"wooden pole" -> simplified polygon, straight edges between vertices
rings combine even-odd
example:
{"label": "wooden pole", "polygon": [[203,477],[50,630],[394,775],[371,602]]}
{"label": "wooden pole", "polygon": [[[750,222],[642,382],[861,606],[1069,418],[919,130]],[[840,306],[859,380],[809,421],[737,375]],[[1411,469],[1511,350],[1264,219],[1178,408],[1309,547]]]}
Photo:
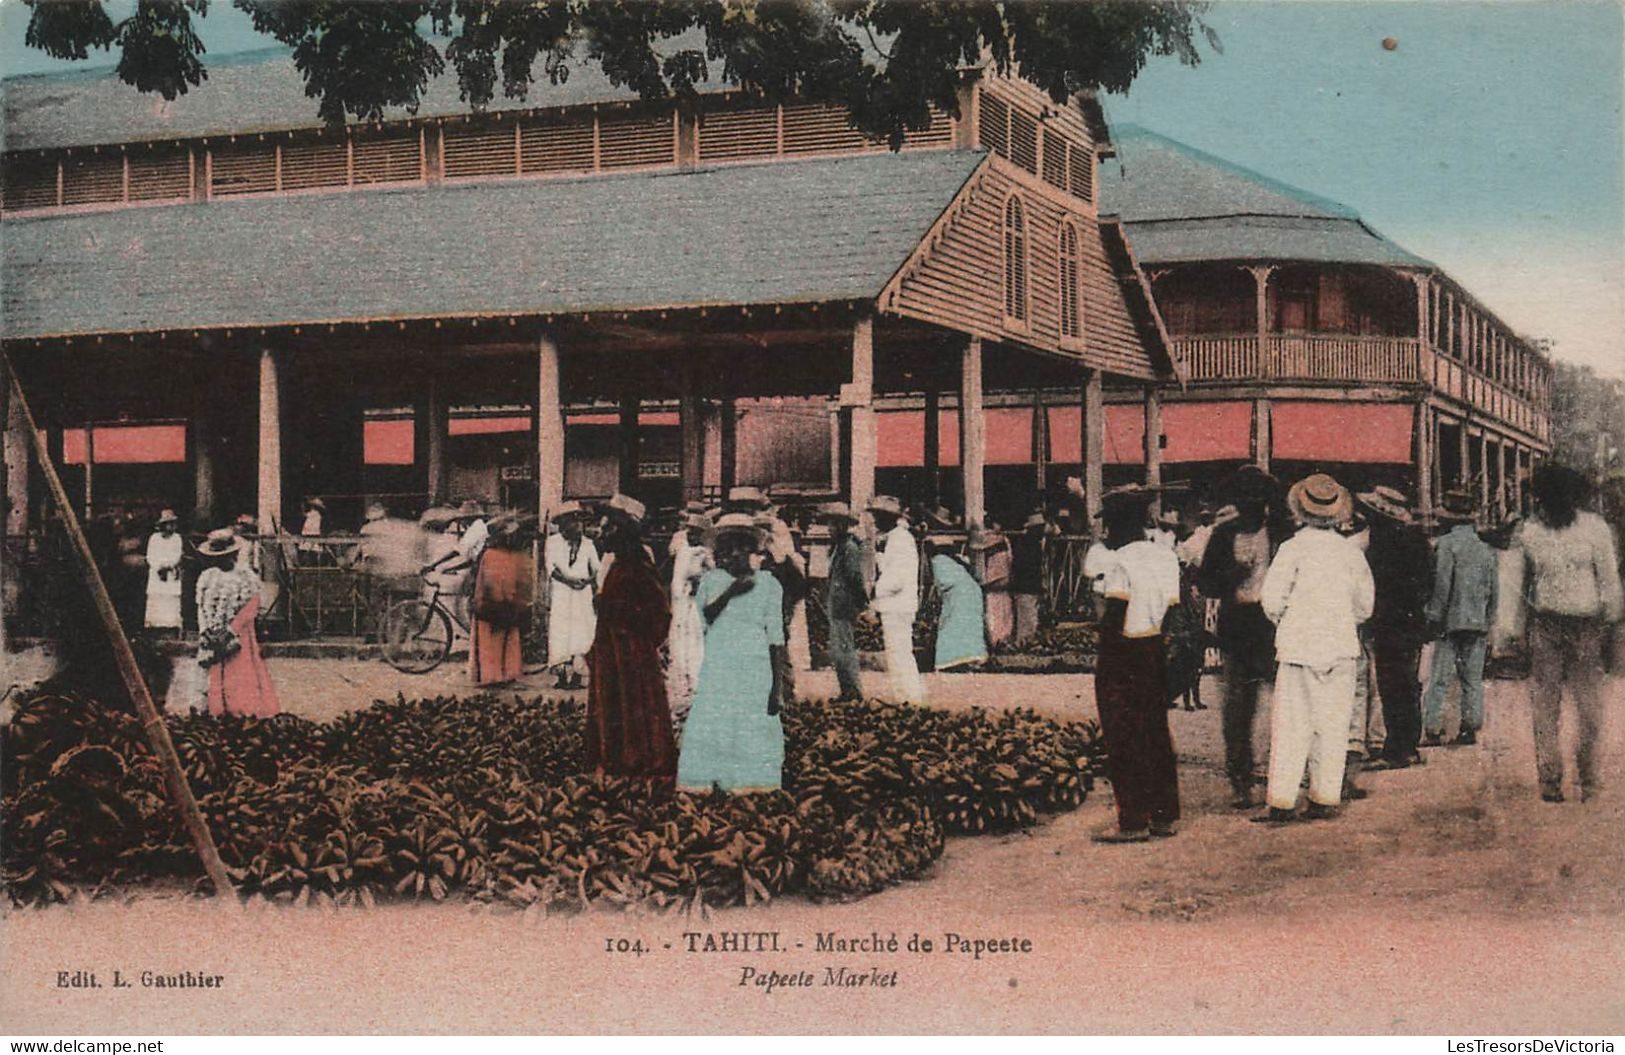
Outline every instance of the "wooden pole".
{"label": "wooden pole", "polygon": [[81,572],[111,644],[120,675],[135,706],[151,746],[163,770],[170,797],[178,809],[216,894],[236,893],[182,769],[166,725],[143,678],[76,515],[38,429],[30,407],[7,358],[6,368],[11,389],[34,446],[49,493],[60,511]]}
{"label": "wooden pole", "polygon": [[1098,369],[1088,370],[1083,388],[1080,420],[1082,433],[1080,437],[1085,507],[1090,523],[1090,531],[1094,530],[1094,517],[1101,511],[1104,486],[1103,481],[1105,410],[1104,406],[1102,376]]}
{"label": "wooden pole", "polygon": [[550,338],[543,337],[538,340],[538,382],[536,402],[536,430],[538,513],[545,518],[563,502],[565,480],[566,432],[561,403],[561,368],[559,347]]}
{"label": "wooden pole", "polygon": [[851,381],[847,391],[846,402],[850,409],[850,432],[847,493],[854,514],[861,517],[875,494],[875,477],[878,460],[878,442],[876,413],[873,405],[874,391],[874,364],[873,317],[865,315],[854,321],[851,337]]}
{"label": "wooden pole", "polygon": [[635,393],[623,392],[619,402],[619,460],[618,487],[622,493],[636,497],[639,491],[640,443],[640,399]]}
{"label": "wooden pole", "polygon": [[962,353],[959,411],[960,419],[960,461],[963,478],[964,521],[967,528],[980,529],[985,523],[985,422],[983,380],[983,349],[981,339],[972,337],[966,340]]}
{"label": "wooden pole", "polygon": [[738,415],[736,401],[731,395],[720,400],[719,421],[720,474],[719,479],[722,496],[725,500],[737,481],[737,429]]}
{"label": "wooden pole", "polygon": [[698,391],[697,369],[693,363],[685,363],[681,369],[679,403],[680,445],[680,483],[682,499],[686,502],[702,499],[704,491],[704,425]]}
{"label": "wooden pole", "polygon": [[[1159,488],[1162,481],[1162,425],[1160,393],[1154,385],[1146,385],[1144,392],[1143,402],[1144,410],[1144,436],[1145,484],[1151,488]],[[1161,513],[1161,496],[1152,498],[1151,515],[1155,516]]]}
{"label": "wooden pole", "polygon": [[1434,429],[1434,417],[1425,396],[1417,405],[1415,417],[1415,449],[1417,488],[1416,500],[1419,513],[1424,523],[1431,523],[1433,518],[1434,465],[1436,456],[1436,439]]}
{"label": "wooden pole", "polygon": [[924,396],[923,421],[923,462],[925,478],[925,502],[934,507],[941,499],[940,470],[940,393],[936,390],[936,381],[930,381]]}

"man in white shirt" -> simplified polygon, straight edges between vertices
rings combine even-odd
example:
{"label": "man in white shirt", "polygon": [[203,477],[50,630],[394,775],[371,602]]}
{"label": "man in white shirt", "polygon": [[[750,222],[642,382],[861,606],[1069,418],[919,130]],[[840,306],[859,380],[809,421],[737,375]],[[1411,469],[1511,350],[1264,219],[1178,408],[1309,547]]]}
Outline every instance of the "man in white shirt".
{"label": "man in white shirt", "polygon": [[1360,656],[1359,625],[1371,617],[1375,591],[1370,569],[1362,552],[1334,528],[1352,515],[1352,500],[1347,490],[1327,474],[1315,474],[1294,485],[1287,497],[1293,514],[1306,526],[1280,547],[1265,576],[1260,597],[1264,612],[1276,626],[1275,647],[1278,664],[1271,724],[1271,748],[1267,793],[1268,814],[1258,820],[1277,824],[1293,820],[1306,762],[1310,781],[1305,819],[1330,818],[1341,800],[1349,725],[1355,698],[1356,667]]}
{"label": "man in white shirt", "polygon": [[892,496],[878,495],[868,505],[877,529],[876,579],[871,607],[880,617],[884,641],[886,661],[894,695],[901,701],[917,703],[924,701],[925,692],[913,651],[913,625],[918,607],[919,558],[916,541],[910,530],[899,501]]}

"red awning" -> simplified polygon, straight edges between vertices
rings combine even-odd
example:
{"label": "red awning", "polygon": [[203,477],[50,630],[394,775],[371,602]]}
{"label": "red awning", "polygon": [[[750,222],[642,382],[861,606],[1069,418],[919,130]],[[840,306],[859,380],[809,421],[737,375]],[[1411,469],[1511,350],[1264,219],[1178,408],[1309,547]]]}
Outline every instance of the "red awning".
{"label": "red awning", "polygon": [[532,426],[529,416],[508,415],[510,416],[475,417],[452,417],[448,424],[448,434],[454,436],[461,435],[494,434],[520,432],[528,432]]}
{"label": "red awning", "polygon": [[404,419],[366,420],[363,426],[363,442],[364,462],[369,465],[412,465],[414,461],[414,423],[411,418]]}
{"label": "red awning", "polygon": [[1251,458],[1252,404],[1245,401],[1191,402],[1165,403],[1162,408],[1162,430],[1167,442],[1163,452],[1163,462],[1168,463],[1195,462],[1230,460],[1245,461]]}
{"label": "red awning", "polygon": [[[1105,407],[1106,417],[1104,432],[1104,461],[1108,464],[1143,464],[1143,446],[1144,414],[1141,404],[1110,404]],[[1048,407],[1051,457],[1052,462],[1081,464],[1081,407],[1075,406]]]}
{"label": "red awning", "polygon": [[[985,463],[990,466],[1032,464],[1032,412],[1030,407],[998,407],[985,410]],[[924,463],[924,411],[887,411],[877,414],[878,465],[887,468],[921,467]],[[956,410],[939,410],[938,458],[940,467],[959,466],[959,417]]]}
{"label": "red awning", "polygon": [[1328,401],[1310,402],[1274,402],[1270,411],[1273,458],[1285,461],[1409,464],[1412,458],[1414,407],[1407,404],[1349,403]]}
{"label": "red awning", "polygon": [[[186,426],[181,424],[157,425],[118,425],[98,426],[94,428],[94,461],[98,464],[123,463],[184,463],[186,459]],[[85,429],[64,429],[63,434],[63,459],[66,464],[85,464],[87,438]]]}

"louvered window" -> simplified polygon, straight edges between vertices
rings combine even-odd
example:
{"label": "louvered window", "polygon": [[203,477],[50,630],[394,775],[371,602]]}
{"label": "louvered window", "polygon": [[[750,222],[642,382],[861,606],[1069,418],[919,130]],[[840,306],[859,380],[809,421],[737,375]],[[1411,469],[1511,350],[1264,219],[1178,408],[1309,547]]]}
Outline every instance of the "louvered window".
{"label": "louvered window", "polygon": [[13,154],[5,156],[4,167],[3,208],[8,211],[54,207],[58,205],[58,161],[54,158],[29,157]]}
{"label": "louvered window", "polygon": [[945,146],[951,144],[953,131],[953,121],[948,113],[932,106],[931,111],[930,123],[927,129],[919,132],[910,132],[907,137],[907,145],[920,147],[929,146]]}
{"label": "louvered window", "polygon": [[458,126],[445,128],[443,136],[445,178],[451,179],[514,175],[518,173],[515,132],[513,125],[501,126]]}
{"label": "louvered window", "polygon": [[187,200],[192,196],[192,169],[189,150],[181,147],[143,149],[132,147],[128,155],[129,177],[129,201]]}
{"label": "louvered window", "polygon": [[[408,182],[420,181],[423,177],[422,139],[420,130],[409,127],[378,132],[354,132],[351,141],[351,165],[354,185]],[[509,132],[510,166],[511,171],[511,132]]]}
{"label": "louvered window", "polygon": [[349,182],[349,161],[347,144],[343,138],[324,140],[318,139],[284,145],[282,149],[282,190],[345,187]]}
{"label": "louvered window", "polygon": [[767,106],[742,109],[710,111],[702,113],[699,140],[699,157],[701,161],[722,160],[776,155],[779,151],[779,113],[777,107]]}
{"label": "louvered window", "polygon": [[1043,133],[1042,176],[1045,181],[1063,190],[1067,188],[1067,158],[1068,144],[1065,138],[1046,129]]}
{"label": "louvered window", "polygon": [[525,122],[521,128],[521,171],[526,174],[589,172],[594,168],[593,149],[593,124],[591,120],[583,121],[578,120],[568,123]]}
{"label": "louvered window", "polygon": [[675,111],[653,116],[601,117],[599,124],[599,167],[604,170],[667,165],[676,163]]}
{"label": "louvered window", "polygon": [[784,128],[784,154],[791,155],[862,150],[874,145],[861,133],[850,125],[847,111],[841,107],[819,104],[785,105],[783,114]]}
{"label": "louvered window", "polygon": [[1010,118],[1010,159],[1030,173],[1037,174],[1038,132],[1036,120],[1032,115],[1018,109],[1013,109]]}
{"label": "louvered window", "polygon": [[1009,156],[1009,132],[1008,128],[1009,108],[1003,101],[984,92],[980,101],[979,138],[981,146],[1004,158]]}
{"label": "louvered window", "polygon": [[1068,181],[1070,192],[1075,196],[1087,202],[1092,202],[1093,186],[1093,151],[1069,144],[1068,149]]}
{"label": "louvered window", "polygon": [[1060,291],[1060,328],[1062,337],[1077,338],[1081,335],[1079,242],[1076,228],[1071,223],[1063,223],[1060,230],[1058,279]]}
{"label": "louvered window", "polygon": [[98,154],[80,157],[70,156],[63,161],[63,205],[75,205],[122,202],[124,198],[124,166],[122,154]]}
{"label": "louvered window", "polygon": [[1004,218],[1004,274],[1005,312],[1007,319],[1025,324],[1028,317],[1027,233],[1023,206],[1019,198],[1013,197],[1007,202]]}
{"label": "louvered window", "polygon": [[211,195],[220,196],[274,192],[277,188],[277,159],[275,146],[271,144],[256,143],[218,148],[211,153]]}

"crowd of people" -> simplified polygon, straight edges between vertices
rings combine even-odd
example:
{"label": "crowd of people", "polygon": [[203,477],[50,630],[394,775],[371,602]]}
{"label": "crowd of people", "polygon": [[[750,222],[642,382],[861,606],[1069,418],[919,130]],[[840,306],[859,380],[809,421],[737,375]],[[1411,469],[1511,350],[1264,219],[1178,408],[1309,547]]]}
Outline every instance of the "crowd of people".
{"label": "crowd of people", "polygon": [[[1085,557],[1085,571],[1097,585],[1100,639],[1095,691],[1117,809],[1117,825],[1095,837],[1105,843],[1141,842],[1173,835],[1179,815],[1177,768],[1169,730],[1171,630],[1194,591],[1217,602],[1216,640],[1222,656],[1222,731],[1233,805],[1241,811],[1258,808],[1253,728],[1262,692],[1270,687],[1269,755],[1260,822],[1270,825],[1337,817],[1344,803],[1367,796],[1357,779],[1361,770],[1403,770],[1426,762],[1422,749],[1445,746],[1445,699],[1459,686],[1459,721],[1451,746],[1474,746],[1484,722],[1483,677],[1490,636],[1527,622],[1537,777],[1543,801],[1567,799],[1560,717],[1566,688],[1579,720],[1575,761],[1579,799],[1589,801],[1600,791],[1603,710],[1599,682],[1624,607],[1616,539],[1603,517],[1586,509],[1591,487],[1582,473],[1546,464],[1529,481],[1533,509],[1528,518],[1482,533],[1475,496],[1461,490],[1444,495],[1442,533],[1434,540],[1402,491],[1383,485],[1355,495],[1327,473],[1311,474],[1284,490],[1261,469],[1244,468],[1222,488],[1226,504],[1181,538],[1171,522],[1150,517],[1158,493],[1133,486],[1107,493],[1100,540]],[[1420,676],[1423,651],[1432,646],[1425,695]],[[1505,560],[1486,532],[1511,551]]]}
{"label": "crowd of people", "polygon": [[[1364,797],[1360,773],[1424,764],[1423,749],[1444,746],[1446,698],[1459,690],[1459,720],[1450,745],[1473,746],[1484,723],[1484,670],[1491,637],[1507,610],[1527,612],[1538,780],[1548,802],[1566,798],[1559,723],[1565,687],[1579,714],[1578,794],[1585,801],[1598,790],[1602,662],[1622,605],[1618,555],[1610,526],[1587,508],[1588,483],[1580,473],[1549,464],[1531,478],[1532,515],[1498,532],[1485,531],[1473,494],[1449,491],[1434,539],[1401,491],[1383,485],[1357,495],[1323,472],[1283,487],[1265,471],[1245,466],[1217,491],[1218,504],[1182,518],[1155,490],[1132,486],[1107,492],[1081,568],[1095,596],[1098,642],[1095,691],[1119,823],[1099,840],[1131,843],[1173,834],[1179,815],[1178,776],[1167,710],[1204,709],[1199,684],[1210,645],[1221,656],[1221,731],[1233,806],[1270,825],[1335,816],[1345,802]],[[463,501],[404,521],[376,503],[353,543],[326,548],[321,499],[309,499],[293,561],[301,566],[343,563],[362,573],[374,628],[391,606],[432,584],[467,631],[470,681],[479,688],[506,685],[521,677],[539,575],[545,591],[547,663],[559,688],[587,690],[589,769],[688,789],[748,791],[778,787],[784,752],[779,714],[810,662],[807,602],[819,602],[840,700],[874,695],[917,704],[927,695],[915,639],[922,606],[934,606],[924,661],[940,671],[978,667],[999,647],[1037,633],[1050,521],[1034,512],[1013,535],[962,529],[945,509],[911,509],[883,494],[858,511],[838,501],[791,515],[754,487],[735,487],[715,507],[691,502],[658,559],[645,506],[621,493],[594,508],[568,501],[543,518]],[[277,701],[255,633],[262,585],[247,516],[188,547],[166,508],[139,556],[146,582],[142,623],[152,635],[173,636],[182,627],[183,566],[196,561],[197,695],[212,713],[277,714]],[[858,643],[864,622],[879,629],[886,682],[866,693]],[[1253,729],[1266,689],[1271,699],[1267,769],[1260,775]],[[824,528],[817,558],[804,533],[814,519]],[[872,542],[857,529],[868,514]]]}

